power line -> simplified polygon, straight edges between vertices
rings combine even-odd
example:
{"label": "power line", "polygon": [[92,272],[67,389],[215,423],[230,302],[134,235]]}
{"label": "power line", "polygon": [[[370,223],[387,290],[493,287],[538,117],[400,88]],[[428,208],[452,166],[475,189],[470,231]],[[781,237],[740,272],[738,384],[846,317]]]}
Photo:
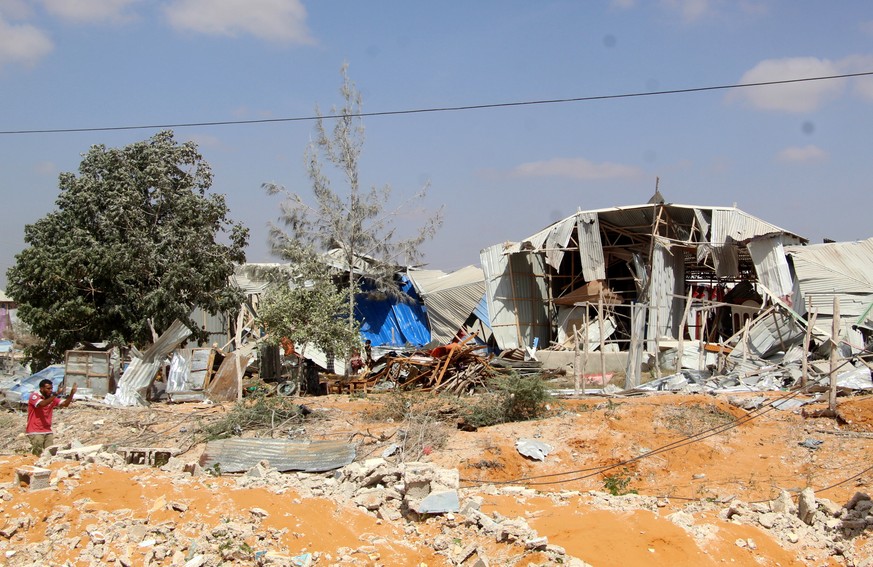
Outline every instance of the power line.
{"label": "power line", "polygon": [[[856,73],[749,83],[710,86],[667,90],[553,99],[428,108],[373,112],[365,112],[347,115],[353,117],[375,117],[444,112],[465,111],[539,105],[571,103],[691,93],[818,81],[840,79],[873,75],[873,71]],[[63,128],[16,130],[0,131],[0,135],[45,134],[153,129],[262,124],[271,123],[313,121],[320,119],[332,119],[341,118],[346,115],[330,115],[318,116],[311,116],[245,120],[198,122],[103,127]]]}

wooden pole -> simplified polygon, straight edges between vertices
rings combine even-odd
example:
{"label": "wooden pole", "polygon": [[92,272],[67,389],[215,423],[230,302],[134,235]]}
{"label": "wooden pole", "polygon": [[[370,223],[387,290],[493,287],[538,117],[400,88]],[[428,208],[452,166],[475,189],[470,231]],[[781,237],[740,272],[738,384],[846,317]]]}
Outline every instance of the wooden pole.
{"label": "wooden pole", "polygon": [[585,334],[582,353],[583,358],[581,371],[583,380],[583,390],[585,386],[584,379],[585,373],[587,370],[588,355],[589,343],[588,339],[590,330],[590,320],[588,308],[589,304],[586,302],[584,321],[585,329]]}
{"label": "wooden pole", "polygon": [[605,332],[604,323],[603,300],[603,293],[602,289],[599,291],[598,304],[599,337],[601,381],[604,387],[606,384],[606,378],[605,345],[605,341],[604,336]]}
{"label": "wooden pole", "polygon": [[809,364],[808,360],[809,350],[809,343],[810,345],[812,331],[814,327],[817,315],[816,311],[812,313],[808,320],[807,329],[805,334],[803,346],[802,372],[801,381],[801,387],[806,387],[808,382],[808,368]]}
{"label": "wooden pole", "polygon": [[698,330],[700,334],[699,340],[698,367],[703,369],[705,357],[705,350],[707,327],[710,305],[709,307],[704,300],[701,306],[700,314],[701,320],[701,324]]}
{"label": "wooden pole", "polygon": [[833,318],[831,344],[830,367],[830,385],[828,401],[828,409],[832,412],[836,412],[837,371],[838,367],[839,351],[840,312],[839,298],[835,295],[833,301]]}
{"label": "wooden pole", "polygon": [[683,315],[680,323],[677,353],[677,362],[675,370],[676,372],[680,372],[682,368],[682,361],[684,353],[684,336],[686,325],[686,320],[687,320],[692,302],[692,289],[690,286]]}
{"label": "wooden pole", "polygon": [[582,368],[580,367],[581,359],[581,355],[579,342],[581,337],[575,324],[573,326],[574,348],[574,393],[575,397],[579,396],[580,383],[582,374]]}

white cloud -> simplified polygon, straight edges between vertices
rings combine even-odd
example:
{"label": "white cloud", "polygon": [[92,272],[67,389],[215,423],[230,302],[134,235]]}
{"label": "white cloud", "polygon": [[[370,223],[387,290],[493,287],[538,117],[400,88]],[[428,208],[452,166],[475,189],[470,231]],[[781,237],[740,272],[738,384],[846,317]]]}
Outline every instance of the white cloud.
{"label": "white cloud", "polygon": [[0,0],[0,17],[4,17],[12,19],[24,19],[30,17],[32,14],[32,8],[23,0]]}
{"label": "white cloud", "polygon": [[[845,73],[857,73],[873,71],[873,55],[855,55],[844,58],[841,63]],[[873,101],[873,76],[865,76],[851,79],[852,92],[861,98],[869,101]]]}
{"label": "white cloud", "polygon": [[628,10],[634,8],[636,5],[636,0],[610,0],[610,4],[615,8],[623,10]]}
{"label": "white cloud", "polygon": [[777,154],[778,161],[784,162],[801,163],[822,161],[827,159],[828,155],[824,150],[814,145],[808,145],[804,147],[793,147],[785,148]]}
{"label": "white cloud", "polygon": [[0,66],[17,63],[28,65],[33,65],[53,50],[54,46],[51,40],[45,32],[31,25],[25,24],[17,25],[9,24],[0,16]]}
{"label": "white cloud", "polygon": [[69,0],[41,0],[48,13],[63,20],[78,23],[96,23],[128,21],[132,16],[125,10],[138,0],[78,0],[74,2]]}
{"label": "white cloud", "polygon": [[732,19],[738,15],[757,17],[768,12],[768,5],[765,0],[661,0],[661,7],[669,12],[677,13],[681,20],[687,24],[695,23],[704,21]]}
{"label": "white cloud", "polygon": [[[810,112],[820,107],[825,101],[839,96],[844,90],[846,83],[840,80],[821,80],[786,84],[749,87],[734,90],[728,96],[728,100],[742,100],[756,108],[764,110],[774,110],[795,113]],[[762,61],[742,76],[740,83],[746,84],[844,74],[843,65],[839,63],[812,57],[798,57],[796,58],[772,59]]]}
{"label": "white cloud", "polygon": [[197,32],[212,35],[236,36],[240,34],[247,34],[270,41],[297,43],[314,43],[305,24],[306,11],[300,0],[176,0],[164,9],[171,25],[177,29]]}
{"label": "white cloud", "polygon": [[709,0],[663,0],[662,4],[670,10],[675,11],[679,13],[683,21],[688,22],[698,21],[710,13],[714,8],[713,3]]}
{"label": "white cloud", "polygon": [[514,168],[510,174],[514,177],[540,177],[549,176],[562,177],[579,180],[599,180],[635,177],[641,174],[640,170],[634,167],[610,162],[594,163],[583,158],[556,158],[550,160],[525,163]]}

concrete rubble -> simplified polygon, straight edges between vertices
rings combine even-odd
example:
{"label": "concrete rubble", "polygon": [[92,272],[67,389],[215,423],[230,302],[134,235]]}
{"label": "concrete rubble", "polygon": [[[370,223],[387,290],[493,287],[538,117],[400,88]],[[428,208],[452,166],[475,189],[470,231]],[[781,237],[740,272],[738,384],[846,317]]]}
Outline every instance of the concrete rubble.
{"label": "concrete rubble", "polygon": [[[816,496],[810,488],[794,496],[783,490],[773,501],[748,503],[737,500],[722,502],[703,499],[690,502],[677,511],[667,498],[635,495],[614,496],[603,492],[566,491],[542,493],[527,487],[486,485],[461,489],[457,469],[444,469],[427,462],[393,463],[374,457],[327,473],[281,473],[264,460],[234,479],[238,489],[262,488],[279,495],[290,493],[301,499],[319,497],[350,504],[380,520],[403,526],[407,534],[416,534],[423,523],[439,527],[439,535],[425,541],[449,565],[499,565],[501,560],[485,542],[511,545],[522,553],[537,553],[548,558],[548,564],[587,565],[533,530],[524,517],[510,518],[482,512],[483,499],[490,495],[508,496],[523,504],[530,498],[546,497],[561,505],[583,501],[592,508],[622,511],[645,510],[662,515],[702,543],[719,529],[712,523],[715,511],[719,520],[763,528],[787,550],[802,550],[810,564],[824,564],[829,556],[841,556],[847,566],[873,567],[873,558],[855,556],[851,539],[873,527],[873,499],[860,491],[843,505]],[[200,525],[196,518],[186,518],[187,504],[159,498],[151,509],[176,512],[174,519],[154,523],[88,507],[86,501],[76,501],[73,506],[56,506],[49,518],[34,518],[22,505],[11,511],[0,530],[0,550],[15,566],[44,563],[55,549],[68,550],[76,565],[133,565],[128,549],[148,549],[145,563],[166,564],[182,567],[206,567],[241,561],[261,565],[364,564],[378,559],[375,546],[366,542],[357,548],[342,548],[339,558],[314,551],[292,556],[281,551],[280,538],[286,532],[261,525],[270,513],[254,506],[241,516],[229,518],[215,525]],[[76,479],[88,468],[103,467],[126,471],[142,470],[148,465],[132,464],[116,453],[101,451],[88,453],[83,462],[47,452],[36,465],[53,468],[48,490],[71,492],[77,486]],[[212,480],[206,470],[173,456],[160,470],[178,485],[191,486]],[[86,528],[83,536],[70,536],[70,517],[75,512]],[[0,485],[0,500],[10,501],[12,491],[28,489],[8,483]],[[757,545],[752,538],[739,539],[735,544],[753,553]],[[255,550],[227,543],[253,539],[258,542]],[[32,531],[46,530],[43,542],[32,544]],[[196,540],[176,534],[193,532],[202,534]]]}

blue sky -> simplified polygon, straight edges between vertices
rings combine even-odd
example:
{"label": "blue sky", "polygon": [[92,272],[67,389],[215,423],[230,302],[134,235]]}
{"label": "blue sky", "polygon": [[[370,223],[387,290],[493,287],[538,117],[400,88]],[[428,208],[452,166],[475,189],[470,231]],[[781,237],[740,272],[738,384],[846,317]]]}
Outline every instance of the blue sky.
{"label": "blue sky", "polygon": [[[0,131],[109,127],[304,117],[339,103],[340,69],[344,61],[363,96],[364,112],[374,112],[640,93],[873,71],[873,5],[868,1],[744,0],[486,1],[466,2],[233,0],[0,0]],[[873,76],[762,87],[555,104],[365,118],[367,138],[360,170],[365,185],[390,185],[398,201],[430,182],[425,208],[445,207],[445,223],[436,238],[425,246],[425,262],[446,271],[477,263],[479,250],[498,242],[518,240],[577,210],[646,203],[658,179],[666,200],[682,204],[732,205],[811,239],[857,240],[870,237],[873,198]],[[300,194],[311,195],[302,157],[312,134],[312,121],[174,128],[178,140],[195,140],[215,173],[213,190],[227,195],[232,217],[251,227],[250,261],[269,261],[266,224],[278,217],[278,200],[265,194],[260,184],[275,181]],[[23,242],[23,227],[54,209],[59,172],[74,171],[91,144],[121,146],[150,137],[155,129],[44,134],[0,134],[0,197],[4,206],[0,233],[0,287]],[[421,218],[400,219],[413,227]]]}

